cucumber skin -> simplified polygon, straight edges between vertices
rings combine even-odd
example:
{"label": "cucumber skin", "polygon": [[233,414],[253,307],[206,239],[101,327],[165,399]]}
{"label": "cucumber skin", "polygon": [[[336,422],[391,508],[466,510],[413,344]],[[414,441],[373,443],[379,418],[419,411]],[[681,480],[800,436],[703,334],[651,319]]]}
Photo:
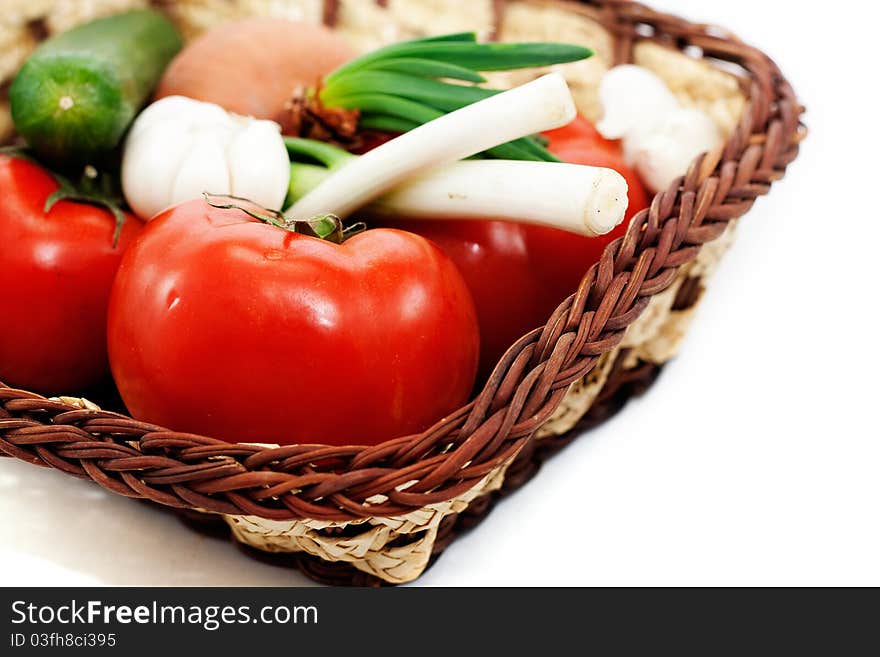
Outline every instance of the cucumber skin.
{"label": "cucumber skin", "polygon": [[[171,22],[152,10],[138,10],[99,19],[49,39],[30,56],[15,78],[9,92],[12,114],[16,129],[38,154],[58,165],[86,163],[115,148],[158,82],[166,67],[182,47],[182,39]],[[73,99],[73,107],[63,111],[59,104],[64,95]]]}

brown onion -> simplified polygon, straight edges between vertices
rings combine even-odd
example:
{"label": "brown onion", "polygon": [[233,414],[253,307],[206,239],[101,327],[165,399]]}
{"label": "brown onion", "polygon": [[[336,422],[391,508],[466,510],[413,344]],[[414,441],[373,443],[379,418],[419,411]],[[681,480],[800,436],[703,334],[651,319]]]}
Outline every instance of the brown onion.
{"label": "brown onion", "polygon": [[349,44],[330,30],[320,26],[274,18],[250,18],[224,24],[205,33],[187,45],[168,67],[157,89],[156,98],[179,95],[217,104],[232,112],[262,119],[277,119],[296,88],[301,86],[314,87],[322,77],[353,57],[355,53]]}

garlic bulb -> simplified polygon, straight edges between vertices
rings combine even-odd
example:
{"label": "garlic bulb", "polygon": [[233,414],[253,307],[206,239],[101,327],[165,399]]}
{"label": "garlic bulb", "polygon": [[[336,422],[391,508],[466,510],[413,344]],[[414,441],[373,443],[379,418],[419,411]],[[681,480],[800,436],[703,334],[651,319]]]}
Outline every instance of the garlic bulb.
{"label": "garlic bulb", "polygon": [[203,192],[241,196],[269,209],[280,210],[286,195],[290,176],[289,160],[279,127],[276,123],[232,114],[215,104],[202,102],[179,96],[170,96],[153,103],[134,122],[124,148],[122,171],[123,192],[128,203],[136,214],[147,221],[174,204],[200,197]]}
{"label": "garlic bulb", "polygon": [[600,85],[599,94],[605,115],[596,127],[605,138],[623,140],[624,156],[628,164],[637,170],[645,184],[655,191],[665,189],[678,177],[684,175],[696,157],[715,148],[721,142],[721,134],[712,119],[702,111],[682,106],[660,78],[645,68],[633,65],[622,65],[612,69],[605,74]]}

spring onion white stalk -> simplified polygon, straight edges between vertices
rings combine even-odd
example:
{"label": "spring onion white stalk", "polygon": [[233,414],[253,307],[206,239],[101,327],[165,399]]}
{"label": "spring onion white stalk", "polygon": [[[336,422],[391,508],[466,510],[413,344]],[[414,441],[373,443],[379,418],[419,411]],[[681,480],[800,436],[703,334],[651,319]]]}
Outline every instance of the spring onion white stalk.
{"label": "spring onion white stalk", "polygon": [[590,237],[608,233],[622,221],[628,204],[626,180],[618,173],[610,169],[562,163],[492,160],[472,160],[459,162],[441,167],[407,183],[367,205],[357,214],[366,218],[447,219],[492,219],[535,224],[559,229]]}
{"label": "spring onion white stalk", "polygon": [[571,94],[563,78],[558,74],[549,74],[522,86],[479,101],[429,122],[386,143],[338,169],[321,184],[294,204],[286,214],[289,219],[304,220],[320,214],[331,213],[343,218],[407,180],[438,166],[466,158],[498,145],[529,135],[564,126],[575,118],[577,111]]}

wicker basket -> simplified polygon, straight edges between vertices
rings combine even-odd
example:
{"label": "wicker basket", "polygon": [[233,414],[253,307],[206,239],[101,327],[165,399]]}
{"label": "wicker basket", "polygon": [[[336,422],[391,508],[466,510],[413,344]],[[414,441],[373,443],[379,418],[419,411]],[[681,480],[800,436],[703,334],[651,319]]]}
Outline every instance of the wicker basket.
{"label": "wicker basket", "polygon": [[[542,329],[531,332],[510,348],[476,399],[420,435],[394,439],[374,447],[288,446],[283,448],[238,444],[174,432],[107,411],[79,398],[51,399],[0,385],[0,453],[94,481],[111,492],[181,509],[191,517],[226,522],[236,540],[264,554],[273,554],[320,581],[362,585],[414,581],[459,532],[485,516],[498,496],[527,482],[544,459],[584,429],[601,422],[653,382],[662,364],[674,355],[711,272],[732,239],[735,221],[786,172],[804,135],[798,99],[772,60],[722,29],[696,25],[634,3],[611,0],[578,3],[536,0],[166,0],[152,3],[167,12],[189,36],[227,19],[260,12],[331,24],[361,48],[425,34],[477,29],[491,39],[564,41],[592,46],[598,54],[589,61],[557,67],[569,81],[583,114],[597,119],[596,85],[603,72],[615,63],[632,60],[657,72],[684,103],[707,111],[727,137],[725,147],[694,162],[688,173],[637,216],[625,237],[611,244],[571,297],[561,304]],[[85,4],[52,0],[12,0],[0,25],[0,81],[8,79],[39,38],[97,15],[148,4],[145,0],[93,0]],[[9,138],[8,104],[0,99],[0,138]],[[537,72],[498,75],[495,84],[515,84]]]}

